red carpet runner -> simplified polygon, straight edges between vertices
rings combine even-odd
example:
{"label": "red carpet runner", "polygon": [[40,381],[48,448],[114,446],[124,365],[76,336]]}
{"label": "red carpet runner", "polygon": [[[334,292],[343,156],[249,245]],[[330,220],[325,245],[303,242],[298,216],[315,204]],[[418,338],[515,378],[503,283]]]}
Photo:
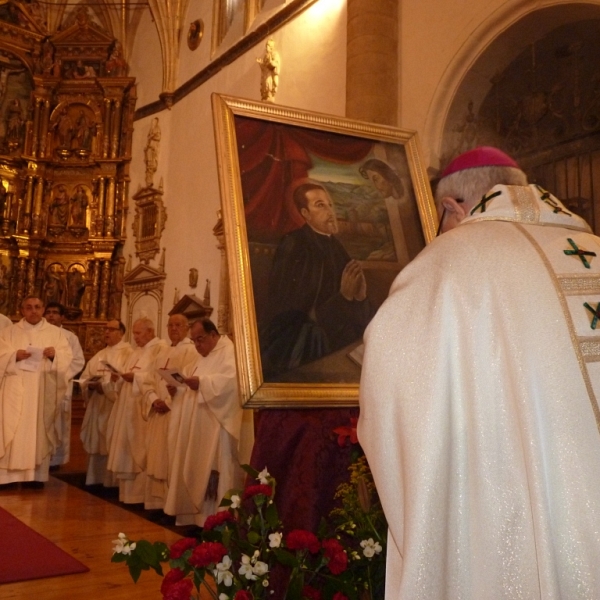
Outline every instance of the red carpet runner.
{"label": "red carpet runner", "polygon": [[0,507],[0,584],[85,572],[90,571],[87,567],[62,550],[53,543],[30,528]]}

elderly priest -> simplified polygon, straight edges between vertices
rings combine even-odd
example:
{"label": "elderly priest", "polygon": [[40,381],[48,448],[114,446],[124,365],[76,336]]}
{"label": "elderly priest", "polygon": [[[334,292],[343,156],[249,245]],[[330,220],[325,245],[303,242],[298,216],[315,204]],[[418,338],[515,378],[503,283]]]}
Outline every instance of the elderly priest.
{"label": "elderly priest", "polygon": [[41,487],[48,478],[50,458],[59,443],[56,420],[67,390],[68,377],[72,356],[70,346],[63,330],[50,324],[43,318],[44,304],[40,298],[32,296],[24,299],[21,305],[22,320],[0,331],[0,372],[2,376],[0,391],[0,485],[15,482],[31,482],[32,486]]}
{"label": "elderly priest", "polygon": [[442,234],[399,274],[388,297],[367,329],[360,395],[359,439],[368,458],[390,527],[388,540],[386,598],[420,600],[550,599],[587,600],[600,598],[600,260],[600,239],[592,234],[587,224],[547,191],[528,182],[514,160],[495,148],[480,147],[458,157],[444,170],[435,195],[445,211],[441,219]]}

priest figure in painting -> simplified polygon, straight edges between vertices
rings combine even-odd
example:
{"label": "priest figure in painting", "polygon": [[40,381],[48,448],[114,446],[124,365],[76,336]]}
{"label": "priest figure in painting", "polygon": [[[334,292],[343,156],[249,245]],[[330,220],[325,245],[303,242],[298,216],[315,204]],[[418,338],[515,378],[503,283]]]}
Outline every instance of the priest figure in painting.
{"label": "priest figure in painting", "polygon": [[441,235],[402,271],[365,334],[366,349],[360,391],[359,439],[367,454],[390,526],[386,598],[419,600],[580,599],[600,598],[600,255],[600,240],[592,234],[587,224],[541,187],[529,184],[514,160],[495,148],[476,148],[454,159],[443,172],[436,194],[442,214]]}

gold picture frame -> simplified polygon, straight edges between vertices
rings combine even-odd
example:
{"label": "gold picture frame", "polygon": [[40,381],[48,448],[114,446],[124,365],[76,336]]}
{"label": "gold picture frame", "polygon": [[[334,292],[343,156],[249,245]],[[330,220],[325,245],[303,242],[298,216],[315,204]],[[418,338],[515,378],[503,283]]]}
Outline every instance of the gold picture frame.
{"label": "gold picture frame", "polygon": [[[222,95],[213,94],[213,110],[222,208],[231,293],[231,311],[240,391],[244,406],[255,408],[287,408],[357,406],[361,334],[349,344],[345,343],[362,330],[387,295],[389,286],[400,269],[435,237],[438,222],[416,132]],[[330,215],[321,224],[313,219],[318,205]]]}

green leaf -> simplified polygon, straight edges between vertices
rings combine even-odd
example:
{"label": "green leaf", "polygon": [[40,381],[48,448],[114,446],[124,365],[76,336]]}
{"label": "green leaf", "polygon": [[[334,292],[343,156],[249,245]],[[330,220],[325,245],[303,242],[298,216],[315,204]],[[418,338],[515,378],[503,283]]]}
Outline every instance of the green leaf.
{"label": "green leaf", "polygon": [[169,547],[163,542],[158,541],[154,543],[154,548],[157,556],[160,562],[166,562],[169,557]]}
{"label": "green leaf", "polygon": [[265,517],[268,524],[270,528],[274,529],[278,528],[279,524],[279,518],[277,509],[274,503],[271,503],[267,508],[265,512]]}
{"label": "green leaf", "polygon": [[290,579],[289,585],[285,596],[286,600],[302,600],[302,592],[304,585],[304,578],[302,574],[298,574]]}
{"label": "green leaf", "polygon": [[285,566],[295,568],[299,566],[299,562],[295,555],[286,550],[279,548],[274,548],[273,552],[278,562]]}
{"label": "green leaf", "polygon": [[244,465],[240,465],[243,470],[255,480],[259,472],[247,464],[242,464]]}
{"label": "green leaf", "polygon": [[247,539],[251,544],[256,545],[260,543],[262,539],[262,538],[260,534],[254,531],[249,531],[247,535]]}
{"label": "green leaf", "polygon": [[138,580],[141,574],[141,567],[138,565],[134,565],[130,564],[129,567],[130,574],[135,584]]}
{"label": "green leaf", "polygon": [[120,553],[114,553],[111,558],[111,562],[116,563],[124,562],[127,561],[128,556],[124,554]]}
{"label": "green leaf", "polygon": [[159,565],[159,561],[157,552],[154,546],[149,541],[145,540],[140,540],[137,544],[134,552],[137,554],[142,562],[143,563],[149,566],[155,567]]}

